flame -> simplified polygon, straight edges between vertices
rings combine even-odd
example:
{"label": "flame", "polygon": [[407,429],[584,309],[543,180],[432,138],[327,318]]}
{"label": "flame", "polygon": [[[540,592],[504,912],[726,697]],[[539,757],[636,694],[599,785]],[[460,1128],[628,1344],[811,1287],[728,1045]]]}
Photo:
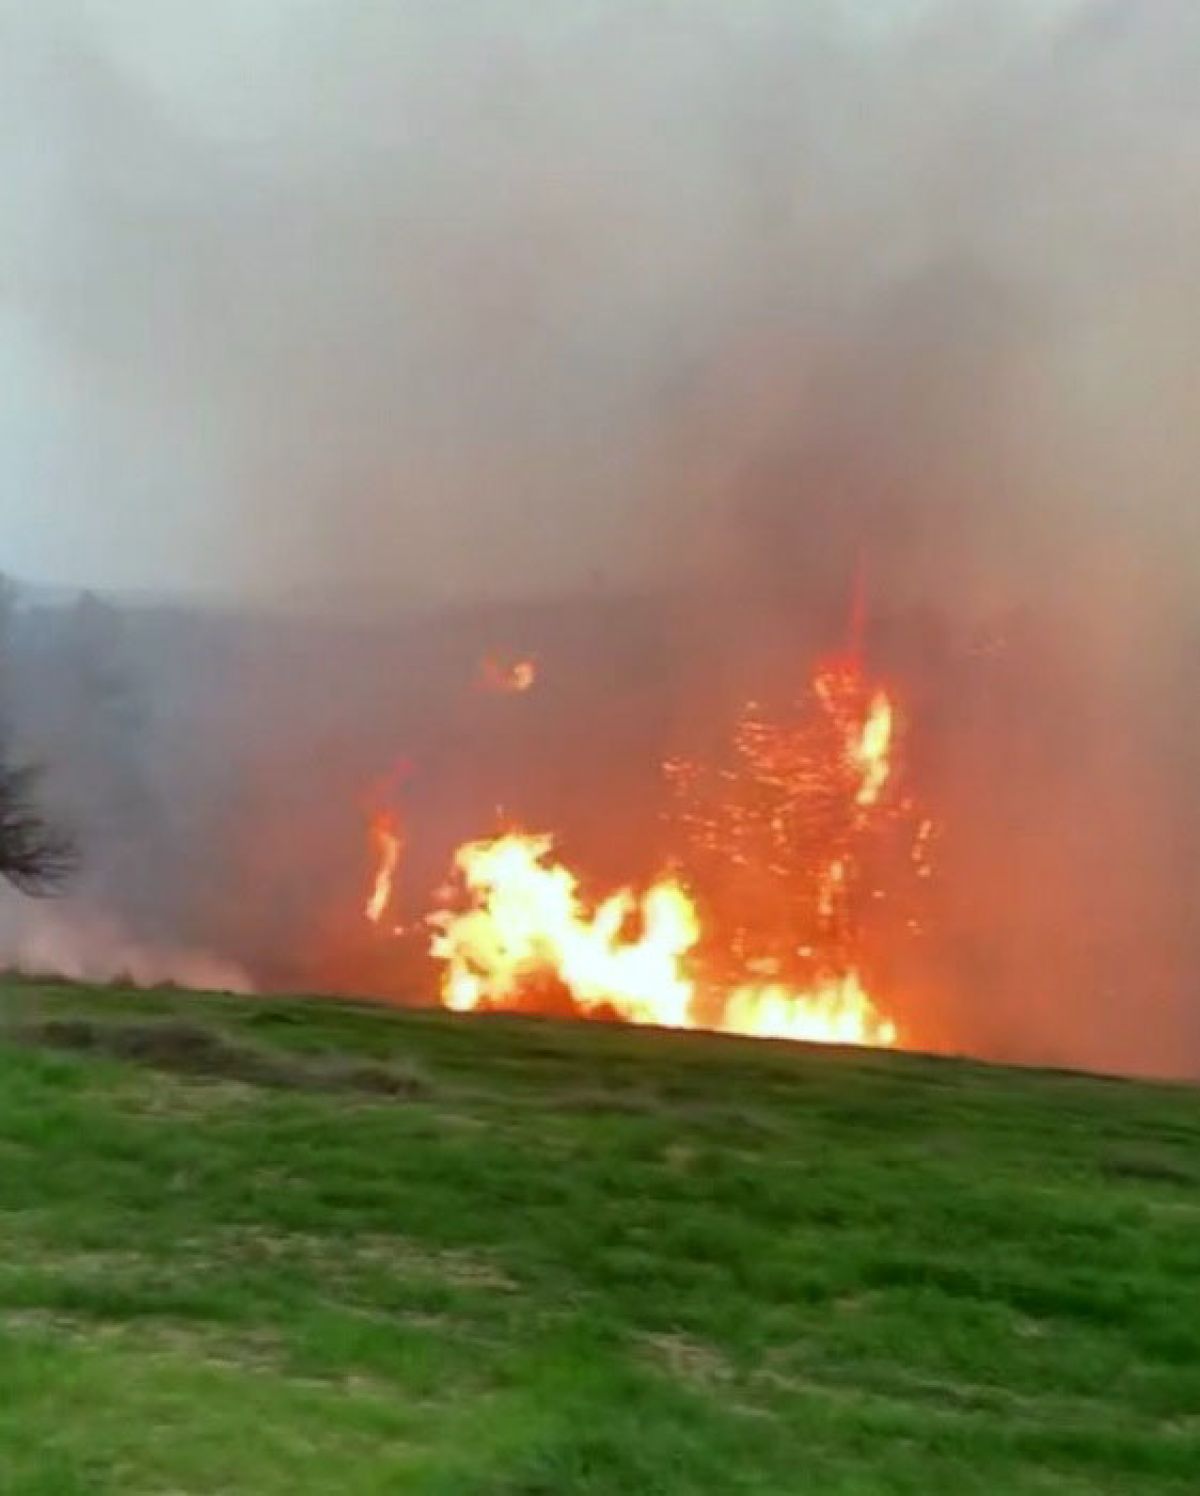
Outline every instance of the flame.
{"label": "flame", "polygon": [[842,974],[825,976],[804,992],[795,992],[780,984],[746,985],[733,990],[726,1003],[721,1028],[726,1032],[797,1041],[840,1043],[889,1048],[897,1043],[898,1029],[892,1021],[880,1016],[857,971],[852,969]]}
{"label": "flame", "polygon": [[364,909],[365,918],[374,925],[380,925],[393,903],[397,873],[404,848],[404,838],[398,819],[392,811],[382,810],[373,815],[370,826],[370,838],[375,860],[375,869]]}
{"label": "flame", "polygon": [[455,861],[469,906],[432,915],[431,954],[444,965],[441,994],[446,1007],[462,1012],[535,1007],[537,994],[551,987],[563,992],[581,1016],[609,1016],[630,1023],[808,1041],[886,1046],[896,1043],[896,1027],[880,1015],[856,971],[822,977],[811,988],[793,989],[782,983],[746,984],[727,991],[702,989],[690,959],[702,940],[701,920],[693,897],[672,877],[656,881],[640,896],[623,889],[589,909],[580,895],[577,876],[552,856],[552,838],[515,832],[460,848]]}
{"label": "flame", "polygon": [[876,805],[891,774],[890,751],[893,733],[894,712],[890,699],[883,691],[877,691],[872,699],[867,717],[853,746],[853,756],[860,775],[860,781],[855,802],[862,808]]}
{"label": "flame", "polygon": [[483,690],[499,694],[524,694],[531,690],[537,681],[537,666],[533,658],[523,657],[512,658],[493,654],[487,656],[481,661],[478,674],[478,683]]}
{"label": "flame", "polygon": [[[639,901],[627,889],[609,896],[590,914],[582,903],[575,874],[551,859],[551,838],[510,833],[493,840],[468,844],[458,851],[455,863],[474,905],[464,912],[433,915],[432,955],[446,963],[442,992],[445,1005],[458,1011],[519,1006],[523,991],[539,984],[560,984],[583,1014],[606,1008],[625,1022],[685,1027],[694,988],[681,968],[681,957],[694,946],[700,933],[694,909],[686,893],[670,880],[654,884]],[[640,930],[628,938],[624,932],[635,916]]]}
{"label": "flame", "polygon": [[886,690],[875,689],[864,711],[862,705],[865,693],[860,669],[853,659],[833,662],[818,670],[813,683],[814,691],[843,740],[845,759],[857,781],[853,802],[864,810],[877,805],[892,775],[891,753],[895,727],[895,708]]}

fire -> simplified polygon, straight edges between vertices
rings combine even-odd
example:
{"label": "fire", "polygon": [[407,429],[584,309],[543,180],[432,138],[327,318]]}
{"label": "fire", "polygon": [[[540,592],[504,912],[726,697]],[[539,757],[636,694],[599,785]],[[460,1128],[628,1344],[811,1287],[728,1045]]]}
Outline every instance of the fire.
{"label": "fire", "polygon": [[[684,891],[671,881],[656,882],[639,900],[626,889],[609,896],[591,913],[583,905],[575,875],[551,858],[551,838],[511,833],[489,841],[469,844],[458,851],[456,865],[474,905],[464,912],[433,915],[432,955],[446,963],[442,992],[445,1005],[459,1011],[520,1006],[523,995],[533,988],[555,985],[565,990],[581,1013],[607,1010],[624,1022],[685,1027],[694,988],[682,970],[681,959],[697,942],[699,931],[693,906]],[[634,919],[640,928],[630,936],[624,932]]]}
{"label": "fire", "polygon": [[710,989],[699,981],[690,958],[702,940],[701,920],[693,897],[672,877],[656,881],[640,896],[623,889],[589,909],[582,898],[576,876],[553,857],[550,837],[510,833],[461,848],[455,861],[469,904],[463,911],[443,911],[431,917],[433,957],[443,963],[442,1000],[447,1007],[462,1012],[536,1007],[549,990],[566,994],[573,1010],[584,1016],[607,1016],[629,1023],[818,1042],[890,1046],[897,1041],[896,1027],[880,1015],[856,972],[825,977],[809,989],[794,989],[779,983]]}
{"label": "fire", "polygon": [[893,711],[890,699],[881,690],[873,697],[867,719],[863,725],[854,748],[854,757],[861,776],[855,802],[861,807],[868,807],[876,805],[892,771],[889,757],[893,728]]}
{"label": "fire", "polygon": [[858,664],[852,659],[833,663],[819,670],[814,680],[814,691],[843,738],[845,758],[857,780],[853,803],[866,810],[877,805],[892,773],[891,753],[895,722],[892,702],[885,690],[877,689],[872,693],[864,716],[861,705],[864,689]]}
{"label": "fire", "polygon": [[531,690],[537,681],[537,665],[531,657],[510,657],[493,654],[485,657],[479,666],[478,683],[483,690],[498,694],[524,694]]}
{"label": "fire", "polygon": [[[676,759],[663,767],[674,801],[675,858],[669,872],[639,891],[627,887],[595,900],[585,894],[579,873],[558,857],[552,835],[510,830],[457,848],[452,883],[426,922],[443,1004],[454,1011],[556,1011],[629,1023],[812,1042],[893,1047],[901,1033],[874,991],[869,931],[887,919],[908,938],[917,938],[923,925],[898,889],[879,886],[898,868],[914,889],[930,876],[934,822],[918,818],[901,776],[902,721],[891,693],[865,679],[858,650],[819,665],[802,696],[781,714],[749,704],[735,723],[724,758],[708,764]],[[364,913],[378,927],[393,907],[404,839],[398,819],[388,811],[370,821],[375,873]],[[490,690],[526,691],[537,677],[532,660],[484,660],[480,679]]]}
{"label": "fire", "polygon": [[879,1014],[856,969],[822,978],[809,990],[800,994],[780,985],[743,986],[734,990],[727,1001],[721,1027],[725,1032],[796,1041],[840,1043],[879,1047],[893,1047],[899,1038],[896,1024]]}
{"label": "fire", "polygon": [[[669,818],[689,885],[704,893],[707,911],[719,927],[711,937],[730,955],[771,961],[802,988],[860,969],[862,927],[874,919],[867,907],[884,896],[876,880],[889,849],[912,837],[912,800],[900,793],[899,716],[892,694],[866,680],[858,653],[850,653],[820,664],[800,698],[772,714],[756,703],[748,704],[735,724],[727,753],[714,764],[675,759],[664,766],[674,798]],[[925,857],[926,845],[905,860],[911,873]]]}
{"label": "fire", "polygon": [[384,810],[376,813],[371,819],[370,838],[374,856],[375,868],[369,893],[364,908],[365,918],[374,925],[380,925],[393,904],[396,880],[404,845],[404,840],[397,816],[392,811]]}

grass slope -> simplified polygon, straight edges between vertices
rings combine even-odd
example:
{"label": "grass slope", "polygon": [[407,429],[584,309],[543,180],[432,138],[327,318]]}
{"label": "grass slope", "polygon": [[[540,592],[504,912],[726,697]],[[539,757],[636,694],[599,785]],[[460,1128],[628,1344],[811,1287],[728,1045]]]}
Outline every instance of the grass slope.
{"label": "grass slope", "polygon": [[934,1061],[604,1028],[373,1011],[333,1003],[240,1001],[14,985],[4,988],[0,1076],[0,1489],[8,1496],[90,1493],[419,1493],[424,1496],[736,1493],[1194,1493],[1200,1486],[1200,1095],[1187,1090]]}

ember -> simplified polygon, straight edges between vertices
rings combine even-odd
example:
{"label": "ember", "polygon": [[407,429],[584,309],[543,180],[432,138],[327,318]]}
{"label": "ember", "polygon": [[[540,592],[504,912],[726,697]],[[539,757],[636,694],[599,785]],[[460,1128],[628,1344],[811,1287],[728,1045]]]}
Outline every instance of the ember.
{"label": "ember", "polygon": [[480,665],[477,680],[481,689],[498,694],[524,694],[532,689],[537,679],[537,668],[533,658],[511,657],[493,654],[485,657]]}
{"label": "ember", "polygon": [[874,879],[882,851],[902,844],[909,874],[927,872],[932,823],[915,819],[913,801],[900,793],[896,709],[889,693],[867,681],[855,654],[819,666],[805,695],[783,714],[770,715],[751,703],[735,726],[728,759],[714,765],[676,759],[665,767],[675,795],[673,822],[689,884],[701,891],[709,935],[705,952],[737,987],[745,971],[764,964],[802,989],[851,990],[861,987],[862,939],[866,908],[885,894]]}

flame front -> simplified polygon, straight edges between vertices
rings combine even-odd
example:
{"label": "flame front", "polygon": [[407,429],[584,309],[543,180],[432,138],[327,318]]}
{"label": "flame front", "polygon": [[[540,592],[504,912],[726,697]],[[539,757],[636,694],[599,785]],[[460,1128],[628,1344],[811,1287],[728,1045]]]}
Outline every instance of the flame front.
{"label": "flame front", "polygon": [[879,1014],[856,969],[840,975],[831,975],[818,981],[812,989],[799,993],[779,984],[749,985],[737,988],[728,997],[721,1027],[726,1032],[797,1041],[841,1043],[891,1048],[898,1041],[897,1025]]}
{"label": "flame front", "polygon": [[443,963],[442,1000],[455,1011],[512,1010],[538,1006],[547,989],[558,989],[581,1016],[608,1016],[624,1022],[794,1040],[888,1046],[897,1042],[896,1027],[880,1015],[856,972],[824,978],[809,989],[794,989],[780,983],[746,984],[727,991],[706,989],[697,979],[691,959],[703,936],[696,903],[675,879],[660,879],[639,897],[628,890],[618,891],[589,911],[581,897],[576,876],[553,857],[550,837],[512,833],[461,848],[455,862],[470,904],[459,912],[444,911],[432,916],[432,955]]}

